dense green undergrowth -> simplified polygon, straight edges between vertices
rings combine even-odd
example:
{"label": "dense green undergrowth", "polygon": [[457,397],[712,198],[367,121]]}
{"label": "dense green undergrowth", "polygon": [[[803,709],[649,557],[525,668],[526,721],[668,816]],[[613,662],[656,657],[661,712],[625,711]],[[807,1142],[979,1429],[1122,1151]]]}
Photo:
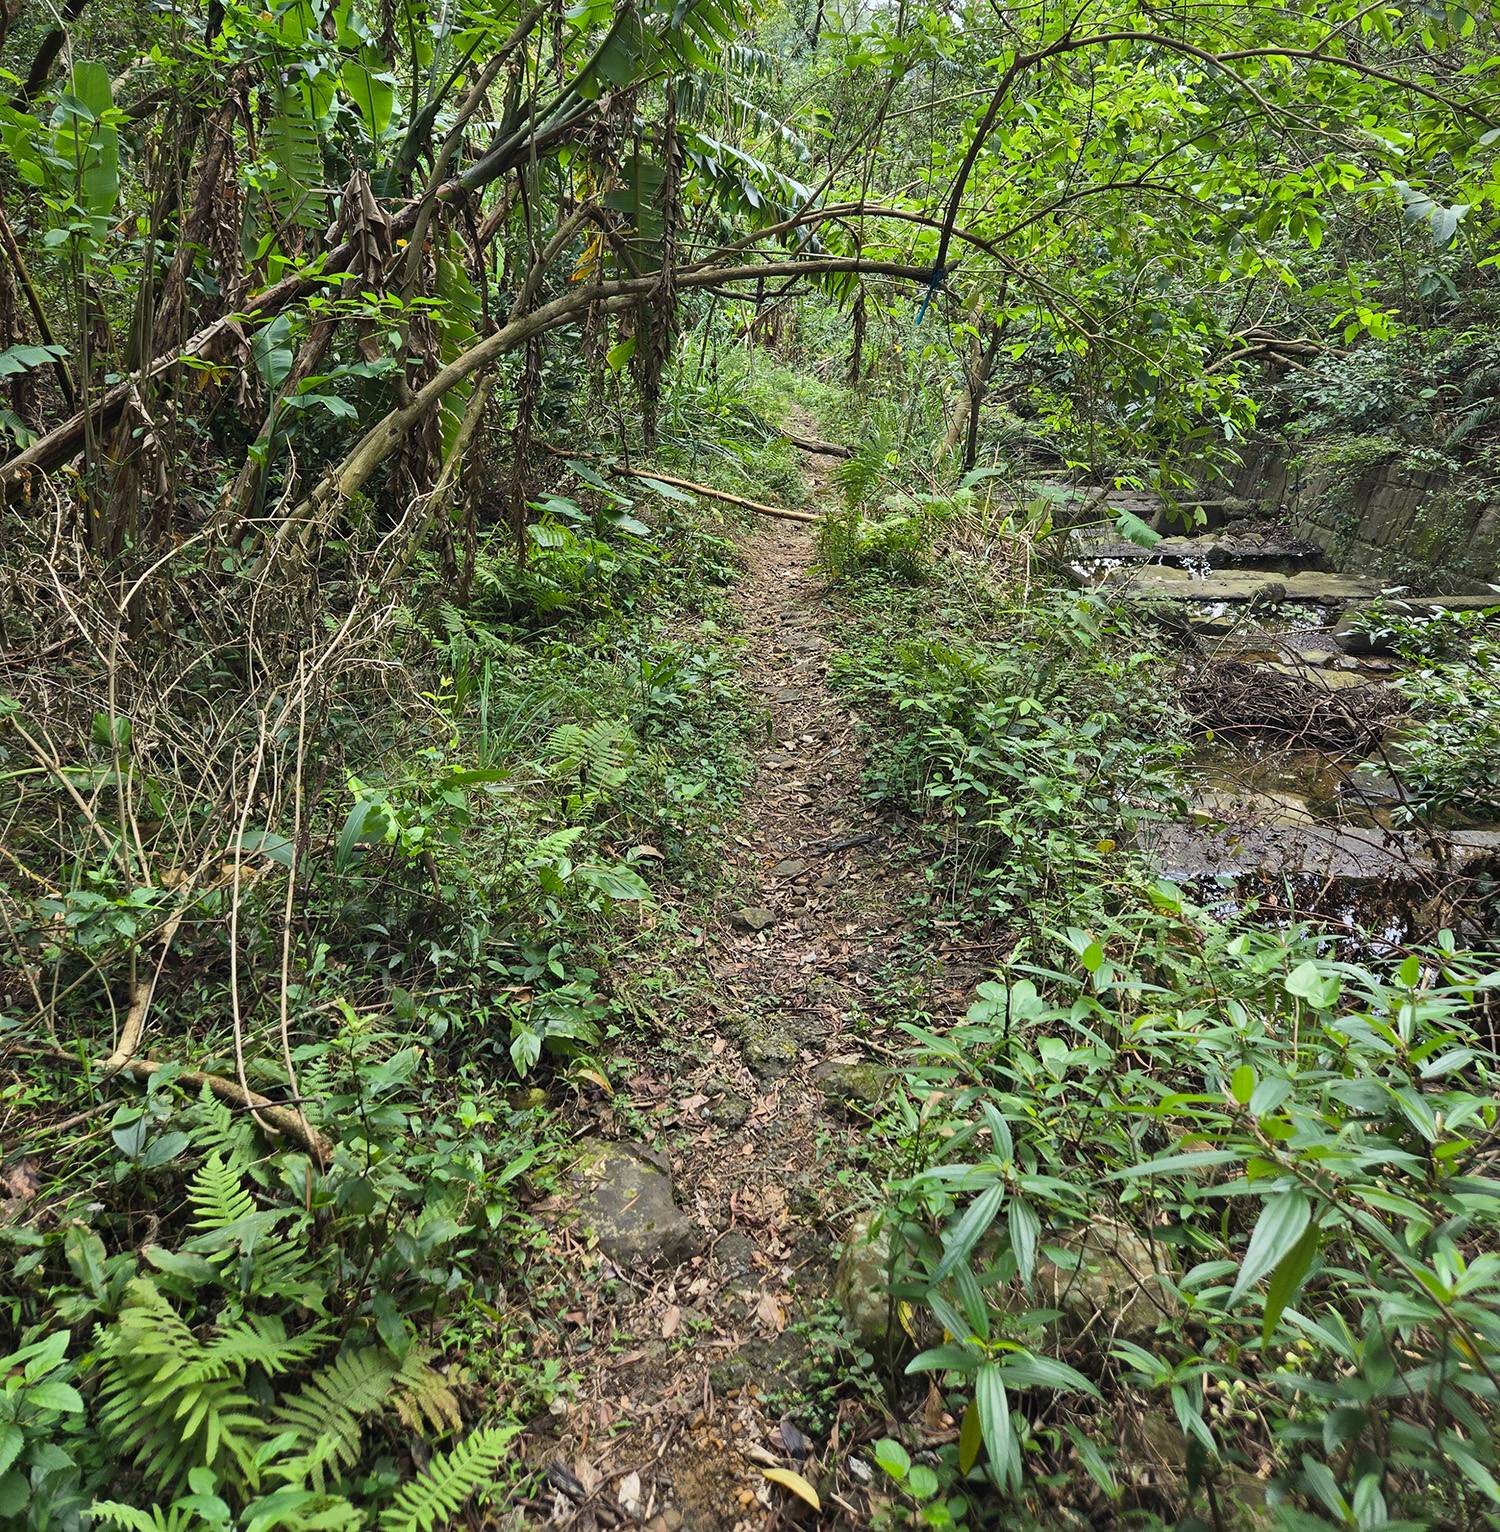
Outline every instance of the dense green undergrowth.
{"label": "dense green undergrowth", "polygon": [[[1443,940],[1378,961],[1344,962],[1318,930],[1213,918],[1174,885],[1157,881],[1130,848],[1134,820],[1172,803],[1184,724],[1162,692],[1163,662],[1126,615],[1093,597],[984,576],[943,544],[940,517],[889,559],[879,521],[838,528],[824,546],[851,620],[834,673],[871,730],[871,796],[918,819],[947,915],[982,926],[1005,954],[958,1027],[940,1029],[908,1009],[911,1052],[868,1152],[885,1191],[863,1236],[887,1255],[895,1371],[933,1382],[963,1425],[956,1442],[922,1453],[918,1434],[876,1452],[908,1521],[931,1526],[1170,1525],[1180,1527],[1475,1527],[1500,1519],[1494,1414],[1500,1346],[1500,1180],[1494,1178],[1497,966]],[[1427,708],[1444,717],[1443,691],[1422,687]]]}
{"label": "dense green undergrowth", "polygon": [[[434,563],[359,596],[351,622],[385,602],[371,629],[372,667],[343,667],[324,690],[268,689],[247,713],[244,675],[209,676],[201,703],[232,721],[198,745],[161,728],[148,676],[127,676],[127,696],[36,688],[7,699],[0,723],[0,795],[8,828],[0,894],[7,934],[0,1044],[29,1065],[4,1094],[12,1216],[0,1229],[8,1344],[0,1409],[0,1521],[28,1527],[429,1528],[474,1496],[515,1495],[527,1481],[512,1440],[523,1422],[573,1383],[535,1340],[558,1291],[577,1277],[555,1267],[525,1206],[551,1183],[559,1147],[548,1099],[607,1091],[645,1016],[672,1002],[679,916],[655,902],[652,885],[669,878],[687,910],[717,886],[712,849],[733,812],[756,719],[738,687],[722,593],[735,565],[702,512],[656,495],[638,503],[586,486],[539,504],[523,563],[499,529],[476,550],[470,598],[460,604]],[[260,756],[275,758],[296,792],[234,791]],[[216,606],[199,620],[183,614],[179,653],[212,652],[207,625],[232,609]],[[110,1059],[140,1007],[145,1023],[125,1054]],[[336,662],[315,646],[289,673]]]}

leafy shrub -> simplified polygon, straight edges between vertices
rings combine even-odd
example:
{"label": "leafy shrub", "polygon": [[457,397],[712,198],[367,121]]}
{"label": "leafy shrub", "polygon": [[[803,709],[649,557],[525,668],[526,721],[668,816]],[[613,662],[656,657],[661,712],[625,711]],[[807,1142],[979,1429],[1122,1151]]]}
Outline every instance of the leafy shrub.
{"label": "leafy shrub", "polygon": [[952,635],[922,636],[926,612],[913,606],[900,609],[916,632],[907,637],[884,600],[879,626],[867,630],[860,647],[837,657],[830,677],[864,712],[881,738],[866,780],[873,797],[909,812],[931,816],[942,829],[947,876],[992,916],[1012,913],[1044,894],[1069,896],[1089,876],[1107,876],[1108,859],[1142,815],[1152,815],[1174,799],[1176,746],[1140,740],[1130,726],[1135,719],[1160,714],[1150,686],[1151,653],[1135,647],[1130,631],[1116,629],[1091,597],[1051,599],[1011,615],[1020,625],[1006,642],[977,642]]}
{"label": "leafy shrub", "polygon": [[920,583],[929,572],[934,534],[934,523],[921,507],[893,512],[878,519],[868,519],[855,509],[826,515],[817,527],[817,555],[820,568],[831,581],[842,581],[871,576],[908,584]]}
{"label": "leafy shrub", "polygon": [[1413,703],[1412,726],[1401,735],[1399,773],[1406,797],[1394,810],[1397,817],[1430,819],[1438,815],[1459,815],[1486,820],[1500,811],[1500,639],[1484,637],[1462,658],[1424,662],[1398,679],[1397,684]]}
{"label": "leafy shrub", "polygon": [[1306,371],[1298,372],[1281,387],[1294,412],[1293,434],[1305,439],[1336,434],[1361,435],[1373,433],[1408,414],[1419,401],[1414,399],[1410,375],[1415,358],[1400,346],[1367,342],[1346,353],[1321,353]]}
{"label": "leafy shrub", "polygon": [[[1037,963],[1016,963],[981,988],[966,1023],[944,1035],[918,1030],[913,1104],[899,1122],[920,1169],[891,1187],[892,1218],[903,1239],[896,1294],[924,1303],[943,1339],[908,1363],[968,1400],[957,1446],[943,1449],[946,1482],[988,1483],[1011,1492],[1071,1462],[1117,1507],[1130,1492],[1129,1421],[1158,1413],[1177,1435],[1183,1495],[1206,1483],[1239,1500],[1242,1482],[1266,1484],[1291,1527],[1491,1524],[1500,1501],[1493,1407],[1500,1342],[1500,1206],[1487,1152],[1497,1120],[1494,995],[1500,972],[1445,947],[1411,954],[1388,970],[1326,960],[1309,936],[1217,927],[1167,885],[1147,888],[1151,901],[1105,926],[1054,933]],[[1124,1268],[1086,1237],[1099,1229],[1128,1230]]]}

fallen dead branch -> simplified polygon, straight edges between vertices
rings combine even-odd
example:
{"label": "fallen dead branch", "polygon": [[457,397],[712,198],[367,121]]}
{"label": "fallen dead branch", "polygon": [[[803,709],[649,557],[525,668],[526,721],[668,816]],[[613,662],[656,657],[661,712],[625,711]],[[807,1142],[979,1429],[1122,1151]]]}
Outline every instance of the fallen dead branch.
{"label": "fallen dead branch", "polygon": [[815,455],[831,456],[846,459],[853,457],[853,449],[838,444],[825,442],[814,438],[804,437],[783,431],[781,438],[800,450]]}
{"label": "fallen dead branch", "polygon": [[762,515],[807,523],[817,522],[822,518],[818,515],[770,505],[735,495],[701,484],[653,471],[628,468],[621,465],[610,465],[608,471],[615,475],[649,481],[655,481],[699,495],[729,503]]}
{"label": "fallen dead branch", "polygon": [[591,454],[571,452],[543,443],[545,450],[554,456],[588,462],[599,467],[612,476],[659,483],[705,497],[726,502],[765,516],[813,524],[821,519],[819,515],[758,502],[699,483],[654,470],[640,469],[605,460]]}
{"label": "fallen dead branch", "polygon": [[[175,1073],[174,1082],[189,1088],[207,1087],[219,1099],[240,1110],[250,1111],[262,1125],[298,1143],[324,1167],[331,1163],[336,1144],[329,1136],[307,1123],[303,1115],[223,1076],[206,1071],[183,1069]],[[167,1068],[163,1062],[142,1057],[117,1061],[116,1055],[100,1064],[107,1071],[96,1084],[118,1075],[125,1075],[137,1081],[145,1080]],[[77,1055],[61,1048],[46,1048],[41,1051],[62,1061],[77,1064]]]}

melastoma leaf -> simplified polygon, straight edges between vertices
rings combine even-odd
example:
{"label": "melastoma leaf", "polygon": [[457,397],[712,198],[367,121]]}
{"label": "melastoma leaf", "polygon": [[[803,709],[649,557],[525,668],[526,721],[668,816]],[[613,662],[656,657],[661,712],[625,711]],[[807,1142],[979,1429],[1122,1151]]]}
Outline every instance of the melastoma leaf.
{"label": "melastoma leaf", "polygon": [[1301,1236],[1276,1267],[1268,1287],[1262,1330],[1263,1345],[1269,1345],[1284,1311],[1297,1295],[1310,1269],[1319,1246],[1321,1230],[1311,1221]]}
{"label": "melastoma leaf", "polygon": [[994,1221],[1003,1201],[1005,1188],[997,1183],[980,1193],[953,1226],[945,1243],[944,1255],[933,1275],[934,1283],[942,1281],[960,1260],[964,1259]]}
{"label": "melastoma leaf", "polygon": [[979,1416],[981,1430],[991,1463],[998,1479],[1003,1485],[1019,1482],[1020,1472],[1019,1455],[1010,1417],[1008,1401],[999,1364],[986,1362],[978,1371],[975,1386],[975,1403]]}

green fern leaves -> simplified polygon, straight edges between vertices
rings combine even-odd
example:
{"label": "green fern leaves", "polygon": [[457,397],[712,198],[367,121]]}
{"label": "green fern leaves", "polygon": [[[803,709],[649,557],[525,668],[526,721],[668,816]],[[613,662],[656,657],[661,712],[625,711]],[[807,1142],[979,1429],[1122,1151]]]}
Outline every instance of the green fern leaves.
{"label": "green fern leaves", "polygon": [[379,1521],[379,1532],[428,1532],[452,1519],[463,1505],[475,1492],[492,1487],[506,1456],[506,1450],[518,1428],[504,1427],[477,1431],[451,1451],[433,1459],[424,1475],[403,1487]]}
{"label": "green fern leaves", "polygon": [[218,1152],[209,1155],[196,1173],[188,1195],[194,1211],[193,1227],[200,1232],[222,1233],[253,1217],[256,1211],[253,1199],[244,1187],[238,1166],[227,1163]]}
{"label": "green fern leaves", "polygon": [[129,1284],[119,1319],[98,1337],[104,1365],[99,1421],[107,1436],[150,1477],[175,1488],[195,1466],[206,1466],[228,1482],[253,1485],[257,1477],[255,1454],[261,1431],[260,1414],[244,1384],[253,1350],[261,1354],[273,1343],[268,1335],[257,1335],[252,1349],[242,1335],[221,1334],[208,1344],[201,1343],[158,1290],[149,1282],[138,1278]]}
{"label": "green fern leaves", "polygon": [[383,1407],[390,1395],[397,1368],[388,1354],[375,1348],[344,1348],[332,1363],[318,1372],[276,1412],[273,1433],[291,1432],[301,1450],[276,1471],[282,1476],[306,1481],[321,1489],[331,1470],[348,1471],[358,1459],[364,1421]]}
{"label": "green fern leaves", "polygon": [[102,1526],[115,1528],[122,1532],[187,1532],[197,1518],[196,1512],[189,1508],[155,1506],[148,1511],[118,1502],[95,1501],[90,1508],[91,1513]]}
{"label": "green fern leaves", "polygon": [[289,1221],[302,1215],[289,1208],[260,1209],[244,1184],[244,1161],[236,1155],[226,1157],[217,1150],[209,1154],[189,1185],[193,1235],[183,1244],[186,1251],[205,1256],[224,1286],[244,1298],[264,1296],[294,1303],[314,1313],[323,1311],[325,1287],[317,1262],[309,1254],[304,1237],[288,1229]]}
{"label": "green fern leaves", "polygon": [[582,724],[571,722],[560,724],[552,732],[545,745],[545,754],[556,775],[563,777],[577,775],[586,794],[608,793],[623,785],[629,776],[630,766],[636,750],[636,740],[626,720],[605,718]]}
{"label": "green fern leaves", "polygon": [[447,1376],[431,1365],[429,1352],[414,1345],[403,1360],[394,1378],[391,1405],[398,1417],[407,1428],[417,1434],[427,1430],[436,1433],[460,1430],[462,1422],[458,1399]]}
{"label": "green fern leaves", "polygon": [[[219,1325],[207,1340],[200,1339],[149,1280],[131,1282],[118,1321],[98,1333],[102,1367],[100,1424],[118,1448],[154,1480],[171,1489],[184,1483],[194,1468],[207,1467],[221,1484],[254,1491],[264,1472],[316,1500],[360,1461],[366,1423],[389,1407],[411,1432],[445,1433],[461,1426],[458,1400],[448,1379],[431,1365],[429,1352],[414,1346],[399,1363],[384,1348],[349,1345],[269,1411],[262,1402],[273,1381],[313,1360],[329,1344],[326,1328],[319,1324],[291,1337],[279,1316],[255,1315]],[[126,1519],[119,1522],[128,1532],[177,1532]],[[470,1474],[472,1461],[463,1457],[456,1467]]]}

